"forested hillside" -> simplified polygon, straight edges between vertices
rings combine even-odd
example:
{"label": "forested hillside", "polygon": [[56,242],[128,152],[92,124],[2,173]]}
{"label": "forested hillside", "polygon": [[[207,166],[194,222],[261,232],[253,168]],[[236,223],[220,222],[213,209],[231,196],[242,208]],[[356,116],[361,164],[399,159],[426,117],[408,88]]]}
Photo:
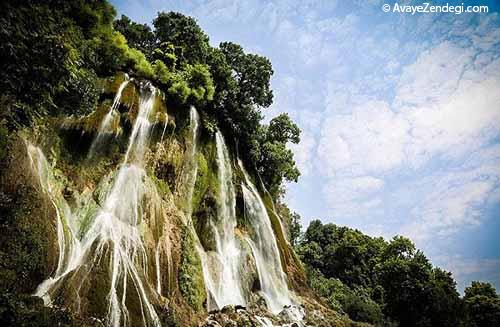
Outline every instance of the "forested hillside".
{"label": "forested hillside", "polygon": [[389,241],[368,236],[357,230],[332,224],[323,224],[318,220],[313,220],[303,234],[300,230],[299,218],[296,214],[291,226],[295,226],[291,235],[296,250],[306,267],[309,283],[331,308],[347,313],[352,320],[369,322],[375,325],[395,326],[497,326],[500,322],[500,297],[490,283],[475,281],[465,289],[465,296],[459,296],[452,274],[432,265],[424,253],[416,248],[412,241],[399,235]]}
{"label": "forested hillside", "polygon": [[135,23],[125,16],[117,17],[115,9],[105,0],[8,1],[0,3],[0,302],[0,326],[369,326],[498,326],[500,322],[500,299],[491,285],[475,281],[460,298],[451,274],[434,266],[407,238],[397,237],[388,242],[348,228],[314,221],[302,234],[298,217],[284,204],[285,183],[298,181],[300,174],[288,145],[300,142],[300,128],[284,113],[264,123],[265,110],[274,102],[270,82],[273,72],[271,62],[263,56],[246,52],[240,45],[226,41],[214,47],[195,19],[176,12],[159,12],[151,25]]}

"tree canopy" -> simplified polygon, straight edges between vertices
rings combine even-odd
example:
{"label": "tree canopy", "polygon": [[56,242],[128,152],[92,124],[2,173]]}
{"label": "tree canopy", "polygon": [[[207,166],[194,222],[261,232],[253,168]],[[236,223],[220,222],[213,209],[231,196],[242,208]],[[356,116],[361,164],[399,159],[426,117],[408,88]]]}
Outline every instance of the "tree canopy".
{"label": "tree canopy", "polygon": [[331,224],[324,224],[318,220],[314,220],[299,238],[296,249],[308,272],[310,285],[333,308],[347,313],[351,319],[387,326],[498,326],[500,314],[499,297],[490,283],[472,282],[471,286],[465,289],[465,295],[461,299],[451,273],[433,266],[423,253],[408,238],[397,236],[389,241],[368,236],[356,230]]}
{"label": "tree canopy", "polygon": [[[273,72],[271,61],[262,56],[245,52],[240,45],[230,42],[223,42],[217,47],[212,47],[206,34],[193,18],[176,12],[159,12],[151,26],[137,23],[123,15],[115,21],[115,9],[106,0],[88,1],[71,1],[49,0],[45,1],[27,1],[21,5],[13,1],[3,1],[0,34],[2,60],[0,75],[3,107],[1,117],[11,129],[21,125],[29,125],[35,119],[44,115],[73,114],[85,114],[94,109],[99,95],[99,78],[112,75],[119,71],[124,71],[135,77],[149,79],[165,92],[167,102],[185,108],[194,105],[221,129],[251,170],[261,175],[264,185],[275,197],[281,193],[283,180],[296,181],[300,174],[287,143],[299,143],[300,130],[287,115],[278,116],[267,126],[262,123],[263,115],[261,110],[270,106],[274,97],[269,83]],[[33,17],[29,22],[23,17]]]}

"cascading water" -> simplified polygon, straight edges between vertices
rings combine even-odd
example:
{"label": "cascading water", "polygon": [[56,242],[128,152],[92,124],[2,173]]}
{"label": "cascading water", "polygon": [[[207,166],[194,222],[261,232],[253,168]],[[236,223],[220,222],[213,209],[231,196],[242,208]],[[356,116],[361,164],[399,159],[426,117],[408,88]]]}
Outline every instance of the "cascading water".
{"label": "cascading water", "polygon": [[[130,134],[129,141],[122,163],[117,170],[101,181],[100,193],[97,197],[89,192],[80,197],[76,208],[72,209],[63,196],[63,188],[54,176],[54,172],[39,148],[28,143],[28,154],[41,186],[56,210],[59,257],[57,269],[52,276],[39,285],[35,295],[42,297],[47,304],[70,284],[68,292],[74,292],[78,308],[80,304],[80,291],[94,285],[85,283],[96,267],[106,266],[106,270],[109,274],[107,300],[106,324],[113,327],[134,325],[159,326],[159,320],[151,301],[152,295],[162,295],[162,285],[163,261],[171,269],[169,237],[162,234],[154,237],[155,244],[146,243],[143,233],[145,225],[154,221],[145,206],[158,206],[153,211],[161,211],[161,197],[144,170],[144,156],[148,146],[152,126],[150,118],[157,95],[157,90],[148,84],[141,88],[138,111]],[[240,162],[240,166],[245,178],[242,188],[246,215],[250,223],[248,236],[236,237],[237,220],[235,187],[233,181],[233,165],[222,134],[218,131],[215,136],[218,185],[217,190],[218,196],[217,217],[208,223],[213,232],[215,247],[213,251],[205,251],[194,228],[191,218],[193,193],[197,174],[197,146],[200,135],[200,118],[194,106],[190,111],[190,122],[191,144],[188,144],[179,196],[186,198],[186,223],[195,239],[196,247],[201,259],[206,290],[208,294],[208,310],[221,309],[227,305],[245,305],[250,296],[243,291],[246,273],[242,267],[244,255],[253,255],[260,282],[262,294],[270,311],[276,314],[292,302],[285,275],[281,266],[280,255],[267,211],[259,194]],[[96,140],[109,129],[112,113],[118,107],[122,92],[129,81],[125,81],[120,86],[110,111],[101,124]],[[138,300],[132,308],[129,299],[135,294]],[[247,241],[249,246],[242,247],[241,241]],[[100,206],[96,204],[94,198],[99,198]],[[249,249],[247,254],[243,252],[245,247]],[[148,267],[155,268],[149,274]],[[260,323],[270,323],[264,319]],[[163,221],[162,226],[170,224]],[[174,274],[169,270],[169,277]]]}
{"label": "cascading water", "polygon": [[109,129],[110,129],[112,121],[117,109],[120,104],[121,100],[121,96],[123,91],[130,81],[128,76],[129,75],[125,74],[125,80],[121,83],[115,96],[112,104],[108,112],[100,124],[98,129],[97,134],[90,147],[88,154],[88,159],[94,156],[96,151],[98,147],[106,137],[108,135],[111,133]]}
{"label": "cascading water", "polygon": [[[235,205],[235,194],[233,185],[231,164],[228,152],[221,134],[217,132],[216,137],[217,157],[219,184],[219,194],[220,202],[218,208],[218,221],[209,222],[214,231],[216,247],[216,251],[206,252],[202,245],[190,219],[188,225],[196,243],[196,248],[201,260],[204,280],[206,289],[209,295],[208,304],[208,310],[220,309],[229,304],[245,304],[243,293],[240,283],[239,261],[240,255],[234,232],[236,226]],[[188,217],[191,217],[191,204],[194,186],[196,181],[197,167],[196,155],[200,124],[197,110],[192,106],[190,113],[191,146],[189,150],[187,161],[189,168],[189,174],[185,174],[188,186],[186,199],[188,203]]]}
{"label": "cascading water", "polygon": [[[143,220],[143,199],[147,190],[151,188],[145,184],[146,173],[143,168],[143,156],[148,144],[151,125],[149,118],[156,96],[156,90],[149,84],[141,89],[139,111],[135,120],[124,160],[111,187],[106,193],[102,206],[92,220],[84,224],[72,214],[69,206],[56,188],[50,167],[39,148],[28,144],[28,154],[39,177],[42,188],[48,195],[57,211],[58,239],[60,252],[58,266],[54,276],[43,282],[38,288],[35,295],[40,296],[49,304],[52,293],[55,293],[66,276],[90,269],[94,265],[99,264],[102,258],[109,254],[110,287],[107,299],[108,305],[106,321],[108,326],[128,326],[130,322],[129,311],[126,305],[128,281],[132,281],[132,286],[138,297],[143,326],[160,326],[159,319],[149,299],[150,288],[147,279],[147,255],[140,228]],[[82,281],[74,288],[80,290]],[[162,278],[157,274],[157,280]]]}
{"label": "cascading water", "polygon": [[183,174],[185,177],[182,184],[186,186],[187,212],[188,217],[191,217],[192,211],[192,202],[193,194],[198,170],[197,157],[196,159],[198,141],[200,136],[200,119],[199,115],[197,111],[194,107],[190,107],[190,130],[191,142],[190,146],[188,150],[187,162],[186,169],[187,167],[187,172]]}
{"label": "cascading water", "polygon": [[286,276],[282,268],[279,251],[270,220],[265,206],[257,190],[251,181],[241,161],[237,160],[245,178],[245,183],[241,185],[245,204],[245,212],[253,231],[247,240],[252,250],[256,263],[260,281],[262,294],[270,311],[277,314],[286,306],[292,305],[291,295],[287,285]]}
{"label": "cascading water", "polygon": [[217,221],[209,221],[214,232],[216,249],[215,258],[214,262],[220,267],[212,267],[210,277],[211,293],[214,298],[216,306],[220,309],[229,304],[237,304],[244,305],[245,301],[240,281],[241,277],[240,267],[241,261],[241,252],[235,236],[235,230],[237,223],[235,209],[235,192],[233,182],[233,176],[230,157],[221,132],[216,132],[216,146],[218,171],[219,191],[219,195],[218,214]]}
{"label": "cascading water", "polygon": [[188,148],[185,167],[187,168],[183,174],[183,183],[181,183],[187,187],[184,192],[187,203],[187,221],[185,222],[191,233],[195,241],[195,246],[201,261],[205,287],[209,296],[207,305],[209,309],[217,309],[217,307],[213,305],[210,299],[210,295],[215,293],[215,287],[211,275],[210,259],[204,249],[196,232],[191,218],[192,214],[192,201],[198,168],[197,156],[197,149],[200,133],[200,118],[197,111],[194,107],[190,107],[190,147]]}
{"label": "cascading water", "polygon": [[42,297],[47,306],[51,303],[49,292],[57,282],[80,264],[81,256],[81,246],[80,241],[76,238],[78,228],[77,221],[73,215],[69,206],[62,196],[57,196],[61,193],[51,168],[40,148],[34,146],[28,142],[27,146],[28,156],[32,166],[38,176],[39,181],[42,188],[48,196],[55,210],[56,214],[57,233],[59,254],[57,267],[53,277],[47,279],[38,287],[35,295]]}

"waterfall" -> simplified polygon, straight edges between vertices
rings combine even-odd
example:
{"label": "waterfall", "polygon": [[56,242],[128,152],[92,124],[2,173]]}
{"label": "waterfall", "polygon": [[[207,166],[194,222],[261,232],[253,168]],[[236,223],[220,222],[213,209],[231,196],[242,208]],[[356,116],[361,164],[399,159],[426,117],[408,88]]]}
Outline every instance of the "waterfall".
{"label": "waterfall", "polygon": [[[73,211],[63,196],[63,188],[40,148],[27,144],[28,153],[33,169],[37,174],[41,187],[55,208],[59,254],[57,267],[53,275],[39,285],[34,295],[42,297],[47,305],[64,289],[74,292],[79,305],[79,291],[88,287],[85,283],[95,268],[106,267],[109,275],[106,303],[106,324],[110,327],[141,325],[145,327],[160,326],[159,318],[151,301],[152,295],[162,295],[162,263],[166,262],[169,270],[173,267],[171,263],[169,237],[164,233],[146,246],[144,228],[151,219],[151,211],[162,211],[161,198],[145,169],[144,158],[149,145],[152,126],[150,119],[159,92],[148,83],[140,86],[139,105],[123,159],[117,170],[101,181],[99,204],[91,192],[79,199]],[[207,251],[203,247],[192,223],[192,201],[198,170],[197,152],[201,126],[199,116],[195,108],[190,108],[190,139],[185,154],[185,161],[179,194],[186,202],[186,224],[194,237],[196,248],[201,260],[204,280],[208,296],[207,305],[209,310],[220,309],[227,305],[246,305],[249,298],[243,290],[244,278],[248,272],[243,271],[244,255],[253,255],[260,282],[262,295],[270,311],[278,314],[284,307],[293,303],[280,260],[280,254],[268,214],[261,198],[240,161],[238,163],[244,176],[242,187],[246,216],[249,222],[248,235],[237,238],[236,193],[233,177],[233,163],[223,136],[218,130],[215,135],[215,161],[217,168],[218,184],[216,188],[218,202],[216,218],[210,218],[208,225],[213,233],[215,247],[213,251]],[[127,84],[128,80],[121,84],[108,115],[104,117],[94,143],[108,131],[112,113],[119,105],[121,93]],[[130,307],[130,294],[137,297],[137,307]],[[130,313],[132,309],[140,315],[138,323]],[[151,203],[155,206],[153,210],[146,210]],[[148,267],[155,268],[150,273]],[[245,247],[249,253],[243,253]]]}
{"label": "waterfall", "polygon": [[188,164],[188,173],[183,175],[187,176],[183,184],[187,185],[187,208],[188,216],[190,217],[192,213],[192,201],[193,195],[198,169],[198,163],[196,158],[198,141],[200,136],[200,118],[198,113],[196,109],[192,106],[190,109],[190,124],[191,144],[189,149]]}
{"label": "waterfall", "polygon": [[262,294],[270,311],[274,313],[279,313],[286,306],[292,305],[291,295],[287,285],[286,276],[282,268],[279,251],[275,237],[266,208],[257,190],[251,181],[241,161],[237,160],[244,175],[245,181],[241,186],[242,187],[246,216],[252,226],[253,231],[247,240],[252,250],[256,263],[260,281]]}
{"label": "waterfall", "polygon": [[123,91],[130,81],[128,76],[129,75],[125,74],[125,80],[121,83],[115,96],[112,104],[108,112],[104,118],[101,122],[98,129],[97,134],[90,147],[87,157],[92,158],[97,150],[97,148],[102,142],[106,136],[110,134],[109,130],[111,126],[112,120],[119,105],[120,105],[121,97]]}
{"label": "waterfall", "polygon": [[[209,223],[214,232],[215,237],[216,251],[205,251],[193,226],[190,219],[188,223],[196,243],[196,248],[201,260],[204,280],[208,296],[208,310],[221,309],[228,304],[245,304],[240,281],[240,251],[235,236],[236,221],[235,208],[235,193],[232,178],[232,169],[228,151],[221,133],[216,132],[216,142],[219,188],[218,219]],[[195,109],[191,108],[190,118],[191,122],[191,146],[189,156],[190,173],[188,179],[190,184],[187,192],[188,210],[188,216],[191,216],[191,204],[194,186],[196,181],[197,166],[196,161],[197,142],[199,135],[199,117]]]}
{"label": "waterfall", "polygon": [[55,286],[58,281],[81,264],[81,245],[77,237],[77,220],[73,215],[68,204],[60,194],[61,193],[51,168],[41,149],[28,143],[27,150],[32,167],[37,174],[41,188],[46,193],[56,212],[57,237],[58,241],[58,262],[54,277],[50,277],[39,285],[35,294],[43,299],[46,305],[51,305],[51,300],[48,292]]}
{"label": "waterfall", "polygon": [[[138,295],[143,326],[160,326],[159,319],[149,299],[150,288],[147,279],[147,258],[146,249],[141,236],[141,225],[143,217],[143,199],[149,185],[145,185],[146,174],[143,167],[143,156],[148,145],[151,126],[149,118],[156,96],[156,89],[148,84],[141,89],[138,113],[133,126],[124,160],[115,177],[114,182],[106,194],[102,206],[89,224],[82,224],[74,230],[73,222],[77,220],[72,215],[68,205],[55,189],[48,164],[40,149],[28,145],[28,152],[35,170],[40,177],[40,183],[56,208],[58,224],[58,240],[60,252],[58,267],[54,275],[39,286],[35,294],[49,301],[51,293],[58,287],[58,282],[71,273],[79,269],[86,270],[99,263],[104,255],[109,253],[110,287],[107,297],[108,304],[106,321],[108,326],[116,327],[130,325],[129,311],[126,305],[127,287],[133,287]],[[132,280],[132,285],[127,285],[128,280]],[[79,239],[74,235],[82,235]],[[76,289],[81,289],[81,283]]]}
{"label": "waterfall", "polygon": [[222,135],[219,131],[216,134],[216,158],[218,169],[219,192],[218,215],[218,221],[209,221],[214,232],[216,248],[215,261],[220,267],[212,267],[212,271],[216,271],[219,275],[211,274],[211,283],[213,286],[212,294],[218,308],[220,309],[229,304],[236,304],[245,305],[240,279],[241,273],[240,274],[241,252],[235,236],[235,230],[237,223],[235,209],[235,193],[233,181],[232,165],[226,145]]}
{"label": "waterfall", "polygon": [[192,222],[192,201],[198,168],[197,160],[196,156],[198,143],[200,134],[200,118],[197,111],[194,107],[190,107],[190,145],[187,152],[186,165],[187,170],[183,174],[183,184],[187,188],[185,192],[185,198],[187,202],[187,219],[186,224],[195,241],[195,247],[201,261],[205,288],[209,296],[207,300],[208,310],[217,309],[217,304],[211,304],[210,295],[213,298],[216,293],[216,288],[215,283],[211,274],[211,263],[210,258],[204,249]]}

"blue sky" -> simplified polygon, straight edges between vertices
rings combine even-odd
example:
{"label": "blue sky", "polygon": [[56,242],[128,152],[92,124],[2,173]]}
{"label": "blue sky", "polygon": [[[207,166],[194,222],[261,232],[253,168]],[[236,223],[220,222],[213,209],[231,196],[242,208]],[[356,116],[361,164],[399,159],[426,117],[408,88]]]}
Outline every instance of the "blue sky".
{"label": "blue sky", "polygon": [[[288,185],[287,201],[292,209],[300,213],[305,225],[313,219],[354,227],[370,234],[389,238],[396,234],[408,235],[436,264],[453,272],[460,290],[473,279],[490,280],[500,291],[500,125],[500,30],[499,3],[494,1],[462,1],[466,5],[489,5],[489,13],[438,14],[424,13],[414,15],[381,11],[383,3],[393,6],[394,1],[375,0],[355,1],[326,0],[286,1],[232,0],[190,1],[147,0],[113,0],[117,10],[139,22],[150,23],[158,11],[178,11],[194,17],[208,34],[213,45],[226,40],[241,44],[246,51],[262,54],[271,59],[275,72],[272,82],[276,101],[265,113],[268,118],[287,111],[303,130],[302,142],[293,148],[302,176],[297,184]],[[424,3],[416,1],[399,1],[399,5]],[[447,1],[430,1],[437,5]]]}

